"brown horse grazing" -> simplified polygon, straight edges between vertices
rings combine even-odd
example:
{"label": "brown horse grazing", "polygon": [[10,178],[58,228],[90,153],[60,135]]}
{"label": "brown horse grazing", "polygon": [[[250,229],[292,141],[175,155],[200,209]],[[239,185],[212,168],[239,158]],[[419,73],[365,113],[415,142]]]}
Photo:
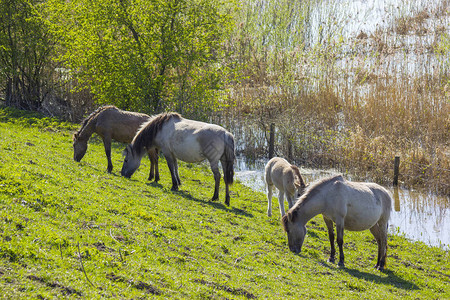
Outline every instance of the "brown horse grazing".
{"label": "brown horse grazing", "polygon": [[[83,158],[87,150],[88,141],[92,134],[96,133],[102,138],[108,163],[107,170],[110,174],[113,168],[111,157],[111,144],[112,140],[124,143],[130,143],[141,125],[152,118],[145,114],[121,110],[114,106],[102,106],[93,112],[82,122],[82,126],[77,132],[73,134],[73,138],[74,160],[78,162]],[[148,156],[151,163],[150,172],[148,180],[155,178],[155,181],[159,181],[158,158],[157,149],[153,148],[148,150]]]}
{"label": "brown horse grazing", "polygon": [[308,188],[293,207],[286,214],[282,219],[283,229],[287,232],[289,249],[296,253],[300,252],[306,233],[306,223],[316,215],[322,214],[327,227],[331,246],[331,253],[328,261],[334,263],[335,255],[333,221],[336,225],[337,239],[340,257],[338,265],[344,267],[343,240],[344,230],[359,231],[370,229],[378,244],[378,255],[376,267],[381,271],[385,268],[387,248],[387,232],[392,202],[391,197],[386,189],[374,183],[350,182],[339,175],[318,181]]}
{"label": "brown horse grazing", "polygon": [[181,184],[178,172],[178,168],[177,159],[190,163],[208,160],[215,178],[215,186],[212,200],[218,200],[219,187],[221,175],[219,169],[219,160],[222,166],[226,188],[226,193],[225,204],[229,206],[230,200],[229,187],[233,182],[234,171],[233,166],[235,158],[234,145],[234,137],[230,133],[220,126],[192,120],[185,119],[176,113],[163,113],[156,116],[148,122],[143,124],[131,143],[124,151],[125,157],[121,173],[124,177],[130,177],[138,168],[146,148],[155,147],[161,150],[165,157],[172,177],[172,190],[178,190],[178,186]]}
{"label": "brown horse grazing", "polygon": [[278,157],[274,157],[268,161],[265,167],[265,178],[268,194],[267,196],[268,200],[268,208],[267,213],[270,218],[272,211],[272,201],[273,189],[274,185],[279,191],[278,199],[279,201],[279,207],[281,216],[285,215],[284,202],[284,195],[287,199],[290,210],[295,203],[295,200],[302,195],[306,186],[297,166],[291,164],[285,159]]}

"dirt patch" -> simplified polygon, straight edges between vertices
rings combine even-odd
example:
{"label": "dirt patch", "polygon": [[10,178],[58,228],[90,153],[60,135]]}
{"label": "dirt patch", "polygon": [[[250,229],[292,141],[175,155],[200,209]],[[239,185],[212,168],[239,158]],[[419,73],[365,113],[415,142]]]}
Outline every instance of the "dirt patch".
{"label": "dirt patch", "polygon": [[28,275],[27,278],[33,281],[35,281],[44,284],[49,287],[61,289],[62,292],[66,295],[75,295],[82,296],[82,293],[73,288],[64,286],[57,282],[47,282],[44,278],[33,275]]}
{"label": "dirt patch", "polygon": [[230,293],[234,295],[237,295],[244,296],[249,299],[256,299],[257,297],[251,293],[243,289],[239,288],[234,288],[219,284],[214,282],[208,281],[206,281],[202,279],[194,279],[193,281],[204,285],[219,289]]}
{"label": "dirt patch", "polygon": [[94,246],[98,249],[96,250],[102,251],[106,251],[113,252],[114,250],[115,249],[105,246],[105,244],[101,242],[96,242],[98,243],[94,243],[93,246]]}
{"label": "dirt patch", "polygon": [[117,275],[113,273],[110,273],[106,275],[106,278],[112,281],[117,282],[127,282],[127,280],[123,277],[119,275]]}
{"label": "dirt patch", "polygon": [[125,277],[111,273],[110,273],[105,276],[110,280],[116,282],[125,282],[131,284],[132,287],[141,290],[143,290],[154,295],[161,295],[161,291],[155,287],[149,284],[142,281],[135,281],[131,279],[126,279]]}
{"label": "dirt patch", "polygon": [[156,295],[160,295],[161,293],[158,289],[147,283],[140,281],[136,281],[138,282],[132,282],[132,286],[135,288],[142,290],[144,290],[149,293]]}

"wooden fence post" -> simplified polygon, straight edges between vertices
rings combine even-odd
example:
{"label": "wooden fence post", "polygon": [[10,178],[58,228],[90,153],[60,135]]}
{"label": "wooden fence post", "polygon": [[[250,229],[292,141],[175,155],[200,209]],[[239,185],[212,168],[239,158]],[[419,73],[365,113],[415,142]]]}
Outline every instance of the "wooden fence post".
{"label": "wooden fence post", "polygon": [[398,186],[399,167],[400,162],[400,158],[399,156],[395,156],[394,163],[394,175],[393,184],[394,186]]}
{"label": "wooden fence post", "polygon": [[275,124],[273,123],[271,123],[270,127],[270,131],[269,148],[269,159],[273,158],[274,154],[274,150],[275,136]]}

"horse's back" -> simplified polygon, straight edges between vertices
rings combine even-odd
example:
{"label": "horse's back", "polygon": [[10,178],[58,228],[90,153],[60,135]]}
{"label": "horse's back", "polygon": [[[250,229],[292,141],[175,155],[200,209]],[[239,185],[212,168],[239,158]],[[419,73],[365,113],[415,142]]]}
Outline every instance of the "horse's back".
{"label": "horse's back", "polygon": [[96,124],[96,132],[102,136],[109,135],[111,136],[111,138],[119,142],[130,143],[138,130],[142,124],[149,120],[150,120],[150,116],[145,114],[121,110],[115,107],[112,107],[101,112],[98,117]]}
{"label": "horse's back", "polygon": [[331,206],[336,206],[335,214],[332,219],[338,218],[338,214],[342,214],[344,218],[344,228],[353,231],[362,231],[370,228],[378,222],[384,214],[384,206],[376,194],[379,192],[375,192],[371,189],[374,185],[361,182],[352,182],[344,180],[346,181],[337,181],[334,185],[334,189],[330,191],[330,198],[329,202]]}
{"label": "horse's back", "polygon": [[288,161],[283,158],[277,157],[273,157],[275,158],[270,159],[266,165],[265,169],[273,173],[278,173],[290,168],[292,166],[291,165]]}
{"label": "horse's back", "polygon": [[222,157],[225,150],[227,134],[232,135],[222,127],[218,125],[192,120],[181,118],[173,118],[166,122],[157,135],[155,139],[156,144],[161,148],[171,152],[180,159],[187,162],[198,162],[205,159],[212,160],[218,160]]}
{"label": "horse's back", "polygon": [[291,194],[295,192],[295,187],[294,183],[295,179],[295,175],[291,165],[288,161],[283,158],[278,157],[274,157],[266,164],[265,171],[266,179],[266,183],[270,185],[272,184],[276,186],[279,190],[283,190],[287,189]]}
{"label": "horse's back", "polygon": [[392,207],[392,199],[391,195],[388,190],[381,186],[375,183],[367,183],[367,186],[371,189],[375,196],[377,200],[381,203],[383,212],[382,218],[387,221],[389,220]]}

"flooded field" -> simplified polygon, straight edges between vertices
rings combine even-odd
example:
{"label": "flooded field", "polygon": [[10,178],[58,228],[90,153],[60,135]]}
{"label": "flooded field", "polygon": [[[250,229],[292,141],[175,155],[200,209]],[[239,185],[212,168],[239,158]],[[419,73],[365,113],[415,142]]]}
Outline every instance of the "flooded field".
{"label": "flooded field", "polygon": [[[389,226],[391,234],[402,235],[411,240],[423,242],[431,246],[439,247],[446,250],[450,250],[450,200],[448,197],[422,193],[417,191],[403,189],[399,188],[387,187],[393,196],[394,203]],[[246,163],[243,159],[238,159],[236,167],[236,178],[244,184],[258,191],[266,193],[264,181],[264,168],[266,161],[261,160],[250,163]],[[301,173],[307,183],[338,173],[332,170],[319,170],[305,169],[301,168]],[[278,202],[274,201],[275,210],[277,210]],[[347,179],[352,179],[347,176]]]}

